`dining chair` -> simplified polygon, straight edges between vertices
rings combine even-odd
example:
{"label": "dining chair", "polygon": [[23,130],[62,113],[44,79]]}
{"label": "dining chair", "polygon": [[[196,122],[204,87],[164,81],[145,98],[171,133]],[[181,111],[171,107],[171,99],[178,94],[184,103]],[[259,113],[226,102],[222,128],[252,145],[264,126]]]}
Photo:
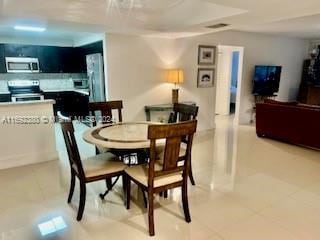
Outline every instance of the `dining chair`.
{"label": "dining chair", "polygon": [[[187,185],[188,181],[188,173],[190,169],[191,150],[192,146],[193,136],[196,130],[197,121],[195,120],[185,122],[172,124],[158,125],[150,125],[148,128],[148,138],[150,141],[150,159],[148,164],[133,166],[125,169],[126,201],[127,209],[130,209],[130,200],[131,180],[143,189],[147,193],[148,199],[148,212],[149,232],[150,236],[154,236],[155,232],[154,227],[154,194],[163,192],[173,188],[182,187],[182,200],[184,213],[186,222],[191,222],[188,203]],[[165,146],[163,164],[160,164],[157,158],[157,139],[165,139]],[[183,136],[187,137],[185,156],[184,157],[185,161],[179,161],[179,154]]]}
{"label": "dining chair", "polygon": [[[95,126],[100,123],[101,124],[115,123],[113,116],[113,111],[117,111],[118,122],[122,122],[122,118],[123,100],[115,100],[117,101],[95,102],[91,102],[88,106],[90,115],[92,116],[92,125]],[[132,161],[136,159],[145,155],[143,151],[132,151],[126,150],[118,151],[114,149],[109,149],[98,147],[96,145],[96,154],[98,154],[106,152],[110,152],[119,157],[121,161],[126,162],[130,165]],[[101,199],[104,199],[105,197],[112,188],[112,178],[106,180],[107,190],[99,195]],[[100,119],[100,121],[96,121]]]}
{"label": "dining chair", "polygon": [[[169,119],[169,123],[173,123],[187,121],[196,119],[198,114],[198,106],[188,104],[176,103],[175,103],[173,107],[173,111],[170,115]],[[195,185],[195,181],[193,176],[192,165],[192,161],[190,161],[190,166],[189,177],[192,184],[193,185]],[[183,155],[184,157],[185,148],[185,144],[182,144],[180,151],[180,156],[181,156],[180,160],[182,161],[184,160]],[[163,155],[163,149],[159,148],[158,150],[160,158],[161,158],[161,151]],[[186,139],[184,137],[182,142],[186,143]]]}
{"label": "dining chair", "polygon": [[122,114],[123,104],[122,100],[117,100],[117,101],[97,102],[90,102],[88,106],[89,108],[89,112],[93,117],[92,122],[93,126],[96,126],[98,122],[97,123],[97,119],[101,118],[101,119],[100,123],[105,124],[114,122],[112,111],[115,110],[119,111],[118,112],[118,122],[122,122]]}
{"label": "dining chair", "polygon": [[71,172],[71,181],[69,193],[68,198],[68,203],[70,203],[74,192],[76,176],[80,183],[80,198],[77,216],[77,220],[80,221],[82,218],[85,206],[86,196],[86,184],[92,182],[101,180],[110,179],[117,176],[118,177],[123,176],[124,170],[126,166],[122,162],[118,160],[116,156],[109,152],[101,154],[96,155],[83,160],[81,160],[74,133],[74,128],[71,119],[62,115],[58,111],[59,122],[60,122],[64,139],[66,145]]}

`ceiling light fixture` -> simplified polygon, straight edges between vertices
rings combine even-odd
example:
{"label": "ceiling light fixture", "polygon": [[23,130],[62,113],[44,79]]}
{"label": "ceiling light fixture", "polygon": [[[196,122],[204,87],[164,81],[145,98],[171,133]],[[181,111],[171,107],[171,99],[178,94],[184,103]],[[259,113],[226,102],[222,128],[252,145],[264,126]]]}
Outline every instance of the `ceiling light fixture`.
{"label": "ceiling light fixture", "polygon": [[14,28],[15,30],[26,31],[39,32],[43,32],[47,29],[44,27],[37,27],[22,25],[18,25],[14,26]]}

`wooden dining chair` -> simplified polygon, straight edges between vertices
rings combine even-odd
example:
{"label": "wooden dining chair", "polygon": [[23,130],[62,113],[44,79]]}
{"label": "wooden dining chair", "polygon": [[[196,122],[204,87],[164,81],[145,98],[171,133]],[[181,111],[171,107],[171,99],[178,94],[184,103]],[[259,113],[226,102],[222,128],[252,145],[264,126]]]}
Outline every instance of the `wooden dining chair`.
{"label": "wooden dining chair", "polygon": [[[173,111],[170,115],[169,119],[169,123],[183,122],[184,121],[195,120],[197,119],[198,111],[198,106],[188,104],[176,103],[175,103],[173,107]],[[189,177],[192,184],[193,185],[195,185],[195,182],[192,169],[192,161],[190,161],[190,166]],[[180,160],[182,161],[184,160],[183,156],[185,151],[185,145],[184,143],[181,147],[180,152],[180,156],[181,156]],[[158,152],[162,153],[163,155],[163,150],[159,149],[158,148]],[[186,139],[184,137],[182,142],[186,143]]]}
{"label": "wooden dining chair", "polygon": [[[196,119],[191,121],[173,124],[159,125],[150,125],[148,128],[148,138],[150,141],[150,160],[148,164],[130,167],[125,169],[126,177],[125,176],[126,188],[126,201],[127,209],[130,209],[130,200],[131,180],[140,186],[143,190],[147,192],[148,198],[148,209],[149,231],[150,236],[155,235],[154,224],[154,194],[163,192],[173,188],[182,187],[182,200],[184,213],[186,222],[190,222],[191,220],[188,203],[187,185],[188,181],[188,175],[190,168],[191,150],[192,146],[193,136],[196,130],[197,123]],[[166,139],[164,154],[163,164],[160,164],[157,158],[157,139]],[[184,157],[185,161],[179,161],[179,154],[183,136],[187,137],[185,156]]]}
{"label": "wooden dining chair", "polygon": [[122,100],[117,100],[117,101],[97,102],[93,102],[89,103],[88,108],[89,108],[89,112],[93,117],[92,122],[93,126],[97,126],[97,119],[102,118],[100,119],[100,123],[105,124],[114,122],[113,115],[113,110],[117,110],[118,114],[118,122],[122,122],[122,114],[123,104]]}
{"label": "wooden dining chair", "polygon": [[[114,123],[113,112],[115,110],[117,110],[118,114],[118,122],[122,122],[122,114],[123,104],[122,100],[116,100],[118,101],[97,102],[90,102],[88,106],[89,112],[89,113],[93,118],[91,119],[92,123],[92,126],[95,127],[98,123],[103,124]],[[100,154],[99,153],[108,151],[108,149],[104,149],[96,147],[96,154]]]}
{"label": "wooden dining chair", "polygon": [[69,193],[68,198],[68,203],[71,202],[74,190],[76,177],[79,179],[80,185],[80,198],[78,211],[77,215],[77,219],[79,222],[82,218],[85,206],[86,196],[86,184],[92,182],[101,180],[110,179],[116,176],[122,176],[124,172],[126,166],[122,162],[118,160],[116,156],[109,152],[101,154],[96,155],[83,160],[81,160],[76,140],[74,134],[74,128],[71,119],[63,116],[58,112],[59,121],[61,125],[62,131],[66,146],[71,170],[71,181]]}

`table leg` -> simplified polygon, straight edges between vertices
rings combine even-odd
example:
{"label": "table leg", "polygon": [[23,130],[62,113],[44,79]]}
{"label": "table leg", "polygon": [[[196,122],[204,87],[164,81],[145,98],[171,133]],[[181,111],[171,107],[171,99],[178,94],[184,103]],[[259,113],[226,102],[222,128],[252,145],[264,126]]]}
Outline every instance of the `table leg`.
{"label": "table leg", "polygon": [[104,200],[105,196],[109,193],[117,182],[119,180],[120,176],[117,176],[113,183],[111,184],[110,188],[108,187],[106,191],[104,193],[100,193],[99,195],[102,200]]}

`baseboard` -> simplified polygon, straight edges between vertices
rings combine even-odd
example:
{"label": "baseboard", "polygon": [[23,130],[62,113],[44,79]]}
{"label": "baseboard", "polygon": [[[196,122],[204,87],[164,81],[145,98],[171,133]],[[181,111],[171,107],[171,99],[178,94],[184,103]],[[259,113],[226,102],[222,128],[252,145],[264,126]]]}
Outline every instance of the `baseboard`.
{"label": "baseboard", "polygon": [[41,152],[30,153],[26,154],[14,155],[8,157],[2,158],[0,158],[0,169],[4,169],[22,166],[26,165],[33,164],[50,161],[58,160],[58,153],[57,151],[53,151],[47,152],[49,151],[43,151]]}

